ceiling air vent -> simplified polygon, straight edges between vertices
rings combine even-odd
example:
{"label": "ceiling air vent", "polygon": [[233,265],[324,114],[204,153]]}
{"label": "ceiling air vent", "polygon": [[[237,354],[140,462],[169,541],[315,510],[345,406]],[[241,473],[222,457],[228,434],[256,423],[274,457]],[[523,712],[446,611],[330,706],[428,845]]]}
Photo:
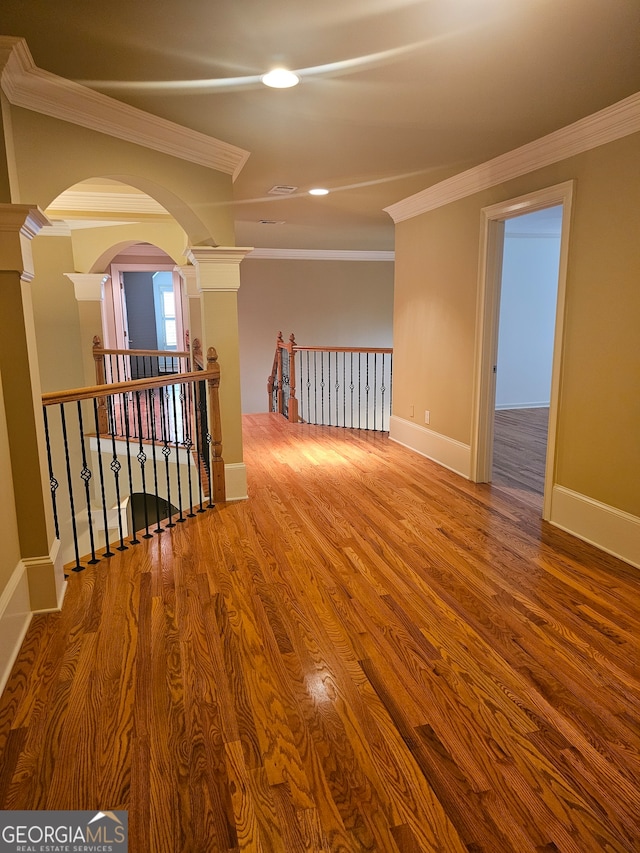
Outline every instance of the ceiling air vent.
{"label": "ceiling air vent", "polygon": [[289,195],[295,192],[298,188],[298,187],[287,185],[274,185],[268,192],[268,194],[277,195]]}
{"label": "ceiling air vent", "polygon": [[261,219],[258,223],[265,225],[280,225],[285,224],[285,220],[279,220]]}

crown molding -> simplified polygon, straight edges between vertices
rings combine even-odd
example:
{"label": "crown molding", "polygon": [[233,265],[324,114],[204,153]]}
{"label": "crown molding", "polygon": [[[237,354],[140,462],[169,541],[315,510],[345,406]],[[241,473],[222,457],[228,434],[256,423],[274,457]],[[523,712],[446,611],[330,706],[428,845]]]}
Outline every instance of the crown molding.
{"label": "crown molding", "polygon": [[300,249],[270,248],[256,248],[247,255],[247,259],[277,259],[310,260],[369,261],[377,261],[394,262],[395,253],[391,251],[364,251],[342,250]]}
{"label": "crown molding", "polygon": [[11,104],[81,126],[231,175],[235,180],[249,156],[250,152],[194,130],[182,126],[123,103],[79,84],[38,68],[35,64],[24,39],[0,36],[0,56],[4,61],[1,82],[2,89]]}
{"label": "crown molding", "polygon": [[640,92],[615,104],[550,134],[438,183],[384,209],[396,224],[523,175],[640,131]]}

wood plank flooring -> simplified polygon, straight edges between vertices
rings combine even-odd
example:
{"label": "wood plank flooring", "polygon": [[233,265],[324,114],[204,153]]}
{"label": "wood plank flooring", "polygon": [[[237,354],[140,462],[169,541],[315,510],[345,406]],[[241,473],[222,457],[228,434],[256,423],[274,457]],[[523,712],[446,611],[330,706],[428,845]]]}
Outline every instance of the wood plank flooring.
{"label": "wood plank flooring", "polygon": [[35,617],[0,704],[0,807],[7,809],[129,809],[130,853],[361,853],[629,853],[640,850],[640,657],[640,572],[541,522],[537,511],[500,486],[476,486],[376,434],[291,424],[275,414],[246,417],[245,453],[250,479],[250,501],[215,508],[71,577],[62,613]]}
{"label": "wood plank flooring", "polygon": [[537,408],[496,410],[494,420],[494,446],[492,482],[506,490],[515,497],[538,509],[541,515],[544,483],[549,411],[545,406]]}

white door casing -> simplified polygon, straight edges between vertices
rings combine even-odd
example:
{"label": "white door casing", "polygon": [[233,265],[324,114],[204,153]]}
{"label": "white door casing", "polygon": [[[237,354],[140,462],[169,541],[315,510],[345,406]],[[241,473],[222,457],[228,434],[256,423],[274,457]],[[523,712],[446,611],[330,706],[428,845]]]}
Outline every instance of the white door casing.
{"label": "white door casing", "polygon": [[543,507],[543,518],[549,520],[551,512],[551,495],[555,477],[555,464],[558,406],[560,389],[565,310],[566,277],[572,200],[575,182],[570,181],[481,209],[481,221],[478,295],[477,300],[475,370],[472,409],[472,425],[470,463],[470,479],[475,482],[489,482],[491,478],[493,447],[493,426],[495,403],[495,371],[497,357],[500,296],[505,220],[561,204],[563,208],[552,370],[550,404]]}

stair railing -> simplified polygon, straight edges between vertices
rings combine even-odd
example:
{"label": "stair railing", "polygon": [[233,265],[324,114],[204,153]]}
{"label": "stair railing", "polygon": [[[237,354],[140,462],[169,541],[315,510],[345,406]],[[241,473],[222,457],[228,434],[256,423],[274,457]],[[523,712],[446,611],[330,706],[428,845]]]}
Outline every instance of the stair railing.
{"label": "stair railing", "polygon": [[96,384],[107,384],[170,374],[189,372],[191,368],[191,356],[189,351],[141,349],[126,349],[104,348],[99,337],[94,335],[93,342],[93,356],[96,368]]}
{"label": "stair railing", "polygon": [[313,424],[388,432],[392,401],[392,348],[313,346],[299,346],[292,333],[287,344],[279,332],[273,368],[268,381],[269,411],[278,412],[293,422],[300,421]]}
{"label": "stair railing", "polygon": [[[138,535],[148,538],[214,506],[214,502],[226,500],[219,399],[220,369],[214,348],[208,349],[206,370],[159,376],[45,394],[42,398],[52,504],[57,537],[62,539],[66,562],[73,563],[74,572],[83,569],[83,561],[91,564],[113,555],[112,544],[120,551],[139,543]],[[103,400],[106,426],[99,407]],[[145,496],[142,503],[132,501],[136,496]]]}
{"label": "stair railing", "polygon": [[267,385],[270,411],[278,412],[294,423],[298,421],[298,402],[296,397],[295,374],[295,363],[294,352],[296,348],[295,338],[293,333],[289,336],[289,341],[285,342],[280,331],[277,338],[273,366]]}

